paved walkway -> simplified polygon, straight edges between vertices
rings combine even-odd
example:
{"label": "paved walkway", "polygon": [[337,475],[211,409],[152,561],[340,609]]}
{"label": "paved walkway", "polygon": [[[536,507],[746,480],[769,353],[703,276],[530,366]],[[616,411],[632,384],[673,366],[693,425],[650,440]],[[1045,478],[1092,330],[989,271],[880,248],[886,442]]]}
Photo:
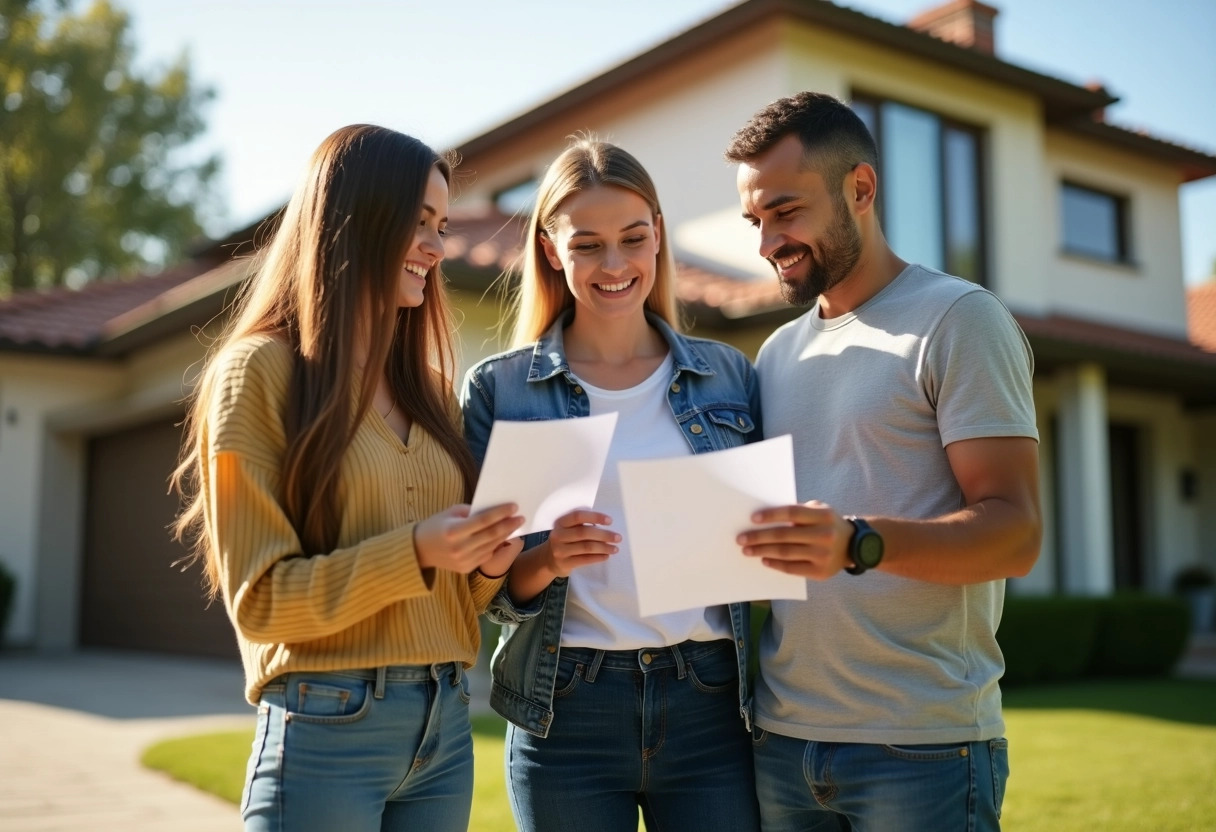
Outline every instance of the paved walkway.
{"label": "paved walkway", "polygon": [[[242,827],[234,806],[139,765],[139,756],[146,747],[161,739],[209,731],[252,726],[253,710],[242,699],[243,675],[238,663],[107,651],[84,651],[56,657],[0,653],[0,827],[4,832],[166,832],[227,832]],[[1194,639],[1178,675],[1216,678],[1216,634]],[[483,666],[474,671],[471,680],[475,711],[486,711],[488,683]]]}
{"label": "paved walkway", "polygon": [[[0,829],[9,832],[226,832],[242,828],[235,806],[139,765],[141,751],[158,740],[203,732],[252,727],[255,711],[242,699],[243,675],[239,663],[108,651],[84,651],[55,657],[0,653]],[[470,678],[476,709],[485,709],[488,680],[481,671]]]}

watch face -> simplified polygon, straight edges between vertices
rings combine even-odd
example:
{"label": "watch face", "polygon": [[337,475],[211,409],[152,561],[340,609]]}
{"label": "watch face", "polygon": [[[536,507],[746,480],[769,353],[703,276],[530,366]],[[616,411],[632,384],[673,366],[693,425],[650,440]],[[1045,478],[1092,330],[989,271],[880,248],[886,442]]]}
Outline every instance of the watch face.
{"label": "watch face", "polygon": [[862,536],[858,541],[857,556],[861,562],[860,565],[868,569],[876,567],[881,562],[883,553],[883,542],[881,536],[875,533],[871,532]]}

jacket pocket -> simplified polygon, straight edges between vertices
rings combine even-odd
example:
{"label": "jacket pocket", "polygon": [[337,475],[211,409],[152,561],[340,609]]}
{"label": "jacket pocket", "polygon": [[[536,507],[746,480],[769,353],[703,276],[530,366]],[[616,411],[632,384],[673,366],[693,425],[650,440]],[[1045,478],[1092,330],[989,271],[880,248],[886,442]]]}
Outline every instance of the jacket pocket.
{"label": "jacket pocket", "polygon": [[756,429],[756,424],[749,410],[743,407],[717,406],[704,411],[704,417],[713,428],[718,440],[715,444],[722,448],[736,447],[745,443]]}

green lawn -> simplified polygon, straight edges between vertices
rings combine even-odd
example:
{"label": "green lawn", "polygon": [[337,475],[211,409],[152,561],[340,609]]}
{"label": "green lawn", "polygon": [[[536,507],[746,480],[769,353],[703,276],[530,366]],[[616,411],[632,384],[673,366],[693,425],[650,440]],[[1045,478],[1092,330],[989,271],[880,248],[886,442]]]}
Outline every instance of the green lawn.
{"label": "green lawn", "polygon": [[[1120,832],[1204,830],[1216,829],[1216,680],[1155,680],[1147,681],[1106,681],[1015,689],[1004,694],[1013,774],[1008,785],[1003,826],[1006,832]],[[239,800],[252,731],[195,736],[161,742],[145,751],[143,763],[234,802]],[[476,781],[471,829],[487,832],[513,831],[502,776],[503,722],[494,716],[474,718]]]}

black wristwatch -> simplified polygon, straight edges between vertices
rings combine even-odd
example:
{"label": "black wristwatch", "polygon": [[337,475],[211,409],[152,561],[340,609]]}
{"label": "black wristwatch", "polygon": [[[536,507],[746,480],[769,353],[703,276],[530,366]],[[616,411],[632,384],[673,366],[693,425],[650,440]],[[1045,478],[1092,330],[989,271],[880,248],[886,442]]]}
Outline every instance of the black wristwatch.
{"label": "black wristwatch", "polygon": [[877,567],[882,561],[884,550],[884,543],[880,534],[864,519],[854,516],[845,517],[855,528],[849,544],[849,555],[855,566],[845,568],[848,573],[854,575],[859,575],[870,569]]}

